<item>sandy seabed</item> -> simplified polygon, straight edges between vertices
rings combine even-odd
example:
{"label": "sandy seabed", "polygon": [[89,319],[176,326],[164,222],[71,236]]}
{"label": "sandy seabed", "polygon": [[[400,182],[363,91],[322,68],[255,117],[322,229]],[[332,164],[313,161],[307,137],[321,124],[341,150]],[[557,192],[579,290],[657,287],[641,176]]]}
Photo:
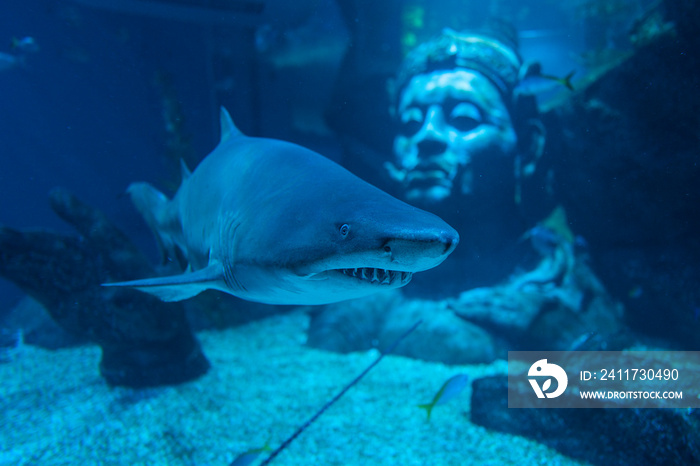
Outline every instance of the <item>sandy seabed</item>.
{"label": "sandy seabed", "polygon": [[[50,351],[24,345],[9,362],[0,365],[0,465],[158,465],[226,465],[241,452],[266,444],[275,448],[366,367],[378,357],[378,351],[342,355],[308,348],[304,344],[309,317],[301,310],[221,331],[208,331],[197,334],[213,368],[202,378],[182,385],[138,390],[108,386],[98,374],[99,347],[91,346]],[[506,361],[498,361],[490,365],[448,366],[389,355],[271,463],[277,465],[468,465],[580,464],[540,444],[521,437],[490,431],[469,422],[471,387],[450,403],[435,407],[430,423],[416,404],[429,402],[446,379],[458,373],[467,373],[473,378],[506,372]]]}

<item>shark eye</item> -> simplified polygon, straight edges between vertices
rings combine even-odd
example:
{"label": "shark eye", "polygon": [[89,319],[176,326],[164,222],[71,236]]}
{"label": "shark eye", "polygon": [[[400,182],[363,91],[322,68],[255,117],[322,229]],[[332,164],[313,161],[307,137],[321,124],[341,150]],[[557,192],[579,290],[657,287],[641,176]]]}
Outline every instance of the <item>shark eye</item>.
{"label": "shark eye", "polygon": [[341,235],[343,238],[347,237],[348,234],[350,230],[350,226],[348,224],[344,224],[340,226],[339,231]]}

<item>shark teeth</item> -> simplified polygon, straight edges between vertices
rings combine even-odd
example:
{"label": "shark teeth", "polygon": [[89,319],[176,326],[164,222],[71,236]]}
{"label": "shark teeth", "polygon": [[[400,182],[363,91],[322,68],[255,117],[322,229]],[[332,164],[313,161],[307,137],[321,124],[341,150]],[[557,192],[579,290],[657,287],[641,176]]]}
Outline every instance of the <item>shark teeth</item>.
{"label": "shark teeth", "polygon": [[395,271],[377,268],[365,267],[363,268],[355,268],[339,269],[340,272],[347,276],[356,278],[362,281],[367,281],[371,283],[376,283],[380,285],[390,285],[396,283],[397,280],[403,285],[407,284],[412,279],[412,272],[407,272]]}

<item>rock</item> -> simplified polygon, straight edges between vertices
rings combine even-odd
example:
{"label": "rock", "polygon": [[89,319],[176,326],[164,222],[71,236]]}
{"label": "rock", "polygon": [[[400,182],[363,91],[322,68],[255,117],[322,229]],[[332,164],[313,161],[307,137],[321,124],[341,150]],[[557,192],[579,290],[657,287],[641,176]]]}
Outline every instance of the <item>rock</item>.
{"label": "rock", "polygon": [[89,338],[67,331],[54,321],[43,305],[30,297],[26,296],[14,307],[2,321],[0,328],[13,333],[20,332],[24,343],[52,350],[57,349],[82,345],[89,342]]}
{"label": "rock", "polygon": [[497,331],[510,339],[518,339],[522,338],[547,301],[547,297],[541,294],[531,293],[527,294],[506,284],[472,289],[462,292],[458,298],[448,300],[448,307],[461,318],[487,328]]}
{"label": "rock", "polygon": [[[622,318],[624,309],[620,303],[611,298],[583,258],[575,262],[571,270],[559,281],[525,281],[521,278],[532,273],[516,276],[506,283],[491,287],[477,288],[463,292],[455,299],[448,299],[447,306],[458,316],[506,339],[508,343],[500,353],[517,348],[545,350],[570,350],[582,336],[591,333],[596,335],[596,348],[601,349],[619,348],[617,343],[613,344],[613,335],[617,341],[624,330]],[[573,295],[577,299],[567,299]]]}
{"label": "rock", "polygon": [[312,347],[345,353],[355,351],[364,351],[374,348],[385,348],[419,320],[424,321],[393,353],[422,360],[454,364],[488,363],[495,359],[497,352],[495,341],[485,330],[456,316],[452,311],[448,310],[446,301],[434,301],[405,298],[399,289],[363,298],[334,304],[312,311],[307,343]]}
{"label": "rock", "polygon": [[[687,415],[685,410],[653,409],[508,409],[508,376],[494,376],[474,380],[471,407],[471,421],[486,428],[530,438],[551,447],[568,456],[601,465],[680,464],[700,464],[700,423],[696,417]],[[522,390],[532,390],[525,383]]]}
{"label": "rock", "polygon": [[611,293],[620,296],[625,306],[628,324],[637,331],[653,337],[670,339],[675,347],[696,350],[700,345],[700,289],[697,285],[700,281],[700,269],[692,251],[700,251],[700,245],[690,247],[681,244],[650,247],[642,249],[631,245],[612,249],[602,254],[599,260],[602,278],[609,284]]}
{"label": "rock", "polygon": [[51,207],[83,236],[77,237],[63,236],[48,232],[22,232],[8,228],[0,228],[0,275],[12,281],[46,308],[55,322],[68,332],[87,337],[102,347],[100,372],[109,384],[135,387],[179,383],[200,376],[208,370],[209,365],[188,325],[182,305],[178,303],[165,303],[152,296],[134,290],[101,287],[102,283],[156,275],[147,260],[120,230],[112,225],[101,212],[83,203],[66,191],[58,189],[50,193]]}
{"label": "rock", "polygon": [[356,351],[364,351],[377,347],[379,334],[386,318],[387,314],[403,300],[400,290],[392,290],[364,298],[351,300],[320,307],[312,308],[310,313],[311,317],[307,338],[307,344],[312,347],[336,352],[345,353]]}
{"label": "rock", "polygon": [[417,321],[422,319],[423,323],[395,350],[395,354],[422,360],[457,365],[487,363],[493,361],[497,355],[496,343],[487,331],[458,317],[448,309],[445,301],[430,301],[414,299],[407,300],[392,309],[385,319],[384,325],[379,334],[380,347],[385,347],[409,328]]}

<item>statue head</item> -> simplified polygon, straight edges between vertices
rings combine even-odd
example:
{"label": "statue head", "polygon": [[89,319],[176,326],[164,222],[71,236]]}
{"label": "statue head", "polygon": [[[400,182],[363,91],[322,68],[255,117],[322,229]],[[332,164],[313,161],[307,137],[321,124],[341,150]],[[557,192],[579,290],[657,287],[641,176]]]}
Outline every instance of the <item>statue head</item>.
{"label": "statue head", "polygon": [[[482,32],[457,32],[447,28],[438,36],[419,46],[408,54],[389,88],[393,98],[393,112],[399,123],[400,130],[394,139],[394,163],[385,163],[390,176],[403,186],[406,198],[411,202],[436,203],[455,195],[470,196],[503,181],[503,170],[507,168],[507,175],[517,183],[522,175],[534,171],[536,160],[542,152],[543,130],[537,119],[536,105],[532,99],[524,99],[515,92],[524,63],[518,53],[514,30],[501,29]],[[542,139],[533,146],[532,137]],[[516,203],[520,193],[515,189]]]}

